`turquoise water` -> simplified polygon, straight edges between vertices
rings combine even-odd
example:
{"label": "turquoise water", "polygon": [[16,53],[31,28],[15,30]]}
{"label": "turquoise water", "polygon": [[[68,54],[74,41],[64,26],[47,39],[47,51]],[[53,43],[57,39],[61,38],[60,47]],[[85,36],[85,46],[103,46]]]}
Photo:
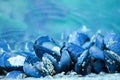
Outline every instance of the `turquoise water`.
{"label": "turquoise water", "polygon": [[19,40],[20,37],[18,36],[24,37],[21,39],[25,40],[32,39],[34,40],[38,35],[49,35],[58,38],[60,38],[61,33],[66,32],[70,32],[79,28],[83,26],[85,26],[93,31],[93,32],[99,29],[101,29],[104,31],[114,31],[120,33],[120,0],[76,0],[0,0],[0,37],[10,39],[16,38],[15,39]]}

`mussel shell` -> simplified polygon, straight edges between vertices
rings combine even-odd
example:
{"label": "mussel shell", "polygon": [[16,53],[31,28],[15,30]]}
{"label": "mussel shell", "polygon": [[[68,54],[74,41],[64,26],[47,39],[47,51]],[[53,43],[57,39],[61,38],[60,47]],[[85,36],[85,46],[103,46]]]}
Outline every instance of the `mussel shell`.
{"label": "mussel shell", "polygon": [[117,54],[111,51],[106,50],[105,53],[105,63],[109,73],[111,73],[120,72],[120,67],[119,69],[120,63],[120,56]]}
{"label": "mussel shell", "polygon": [[37,58],[36,54],[33,52],[26,52],[22,51],[20,52],[15,52],[15,54],[20,55],[27,57],[29,57],[36,56]]}
{"label": "mussel shell", "polygon": [[53,39],[47,36],[43,36],[43,37],[38,38],[35,42],[33,46],[36,54],[41,60],[42,58],[44,53],[48,53],[54,57],[59,61],[60,57],[60,48],[55,42],[54,40],[53,42]]}
{"label": "mussel shell", "polygon": [[69,35],[68,41],[69,43],[73,43],[79,46],[82,46],[85,42],[89,41],[89,37],[84,33],[74,32],[73,33]]}
{"label": "mussel shell", "polygon": [[[49,59],[54,67],[55,73],[61,72],[60,71],[57,60],[52,56],[50,54],[46,53],[45,52],[44,57],[45,57]],[[53,72],[53,74],[54,74],[54,73]]]}
{"label": "mussel shell", "polygon": [[87,49],[89,49],[92,45],[93,47],[93,43],[88,41],[89,42],[87,42],[82,45],[82,48]]}
{"label": "mussel shell", "polygon": [[106,48],[118,54],[119,56],[120,54],[120,35],[113,33],[112,33],[108,34],[108,35],[104,37],[104,42],[106,46]]}
{"label": "mussel shell", "polygon": [[72,43],[70,43],[66,44],[66,46],[68,48],[66,48],[69,53],[71,58],[73,61],[74,62],[76,62],[78,57],[82,54],[85,49],[77,45]]}
{"label": "mussel shell", "polygon": [[104,51],[95,46],[92,46],[89,50],[89,52],[92,58],[102,60],[106,59],[104,57]]}
{"label": "mussel shell", "polygon": [[98,34],[95,39],[94,45],[102,50],[105,49],[104,39],[103,35],[99,34]]}
{"label": "mussel shell", "polygon": [[22,70],[24,63],[24,62],[26,58],[25,56],[19,55],[12,53],[14,54],[10,53],[3,53],[0,57],[0,67],[8,71],[15,70]]}
{"label": "mussel shell", "polygon": [[75,65],[75,73],[76,71],[79,75],[80,74],[84,76],[88,74],[89,72],[89,68],[90,60],[90,56],[88,50],[85,50],[78,58],[77,63]]}
{"label": "mussel shell", "polygon": [[6,76],[6,78],[17,79],[22,79],[27,77],[27,75],[25,75],[22,71],[14,70],[15,71],[8,72]]}
{"label": "mussel shell", "polygon": [[41,77],[43,76],[41,72],[36,68],[36,64],[40,62],[40,60],[36,57],[32,56],[34,57],[27,57],[24,64],[23,69],[24,73],[28,76],[33,77],[38,77],[36,78]]}
{"label": "mussel shell", "polygon": [[66,72],[71,70],[72,66],[72,61],[70,56],[67,50],[63,50],[62,53],[60,61],[58,63],[60,71],[61,72]]}
{"label": "mussel shell", "polygon": [[105,67],[105,62],[101,60],[95,60],[93,64],[92,65],[92,70],[94,73],[99,74],[101,72],[107,72],[106,65]]}

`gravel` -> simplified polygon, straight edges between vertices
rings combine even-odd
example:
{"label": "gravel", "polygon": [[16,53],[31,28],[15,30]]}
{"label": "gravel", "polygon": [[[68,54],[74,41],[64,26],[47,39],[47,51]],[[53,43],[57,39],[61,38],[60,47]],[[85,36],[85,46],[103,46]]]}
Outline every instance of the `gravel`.
{"label": "gravel", "polygon": [[2,76],[0,76],[0,80],[119,80],[120,78],[120,73],[108,74],[104,73],[96,74],[92,73],[86,76],[82,76],[77,74],[74,72],[69,72],[68,74],[64,74],[64,72],[61,73],[54,76],[47,76],[43,78],[36,78],[30,77],[22,79],[7,79]]}

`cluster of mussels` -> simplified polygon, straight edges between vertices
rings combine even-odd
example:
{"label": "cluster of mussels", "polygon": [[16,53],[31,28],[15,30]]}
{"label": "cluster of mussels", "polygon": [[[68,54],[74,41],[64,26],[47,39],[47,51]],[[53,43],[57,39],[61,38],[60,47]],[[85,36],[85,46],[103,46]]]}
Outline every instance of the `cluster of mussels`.
{"label": "cluster of mussels", "polygon": [[43,36],[38,38],[35,42],[35,43],[29,41],[21,43],[21,46],[17,47],[18,51],[12,51],[10,48],[10,47],[6,40],[0,39],[0,70],[2,75],[4,73],[6,76],[6,78],[17,78],[34,77],[38,78],[40,77],[44,77],[50,75],[52,76],[58,73],[62,72],[75,71],[75,72],[84,76],[90,73],[94,73],[99,74],[100,72],[111,73],[115,73],[120,72],[120,35],[119,35],[115,33],[111,33],[103,35],[103,34],[98,32],[90,38],[86,33],[80,32],[73,32],[73,33],[69,35],[66,41],[63,41],[62,45],[56,41],[52,38],[48,36]]}

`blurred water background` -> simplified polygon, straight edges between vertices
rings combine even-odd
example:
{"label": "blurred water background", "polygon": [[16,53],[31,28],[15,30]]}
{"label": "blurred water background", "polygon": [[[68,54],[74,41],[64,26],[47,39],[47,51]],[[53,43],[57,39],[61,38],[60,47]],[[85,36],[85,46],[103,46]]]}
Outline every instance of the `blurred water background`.
{"label": "blurred water background", "polygon": [[36,39],[36,37],[43,35],[48,35],[52,36],[57,39],[59,39],[60,38],[62,33],[68,33],[72,31],[76,30],[82,27],[91,29],[93,32],[99,29],[101,29],[104,31],[114,31],[118,33],[120,33],[120,0],[0,0],[0,37],[6,39],[8,39],[10,43],[14,43],[15,39],[17,41],[28,40],[32,40]]}

